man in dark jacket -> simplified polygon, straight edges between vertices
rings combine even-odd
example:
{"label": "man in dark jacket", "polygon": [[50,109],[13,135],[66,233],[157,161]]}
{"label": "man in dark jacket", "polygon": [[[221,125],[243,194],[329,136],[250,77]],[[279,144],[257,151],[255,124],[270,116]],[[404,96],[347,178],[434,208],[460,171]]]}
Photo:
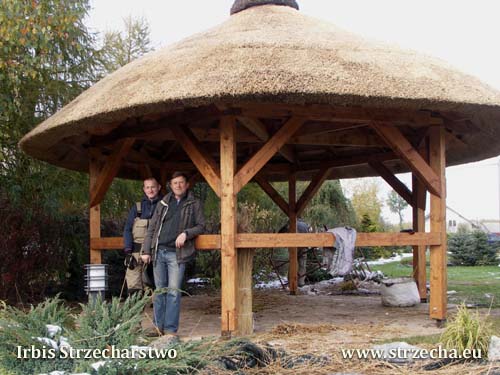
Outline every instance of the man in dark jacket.
{"label": "man in dark jacket", "polygon": [[149,221],[153,215],[155,209],[158,202],[161,198],[160,191],[161,187],[155,178],[144,179],[143,188],[144,195],[140,203],[138,202],[130,209],[124,229],[123,238],[124,236],[124,251],[126,255],[125,262],[127,266],[125,278],[129,295],[143,290],[142,273],[142,268],[139,263],[143,263],[140,260],[140,251],[145,236]]}
{"label": "man in dark jacket", "polygon": [[205,220],[201,202],[188,190],[189,186],[187,176],[181,172],[174,172],[170,181],[171,192],[166,195],[157,206],[149,225],[143,246],[142,260],[146,263],[153,262],[154,266],[154,275],[157,293],[154,300],[154,323],[160,334],[174,334],[178,331],[180,308],[180,290],[184,274],[186,263],[195,257],[196,251],[194,245],[195,237],[204,232]]}

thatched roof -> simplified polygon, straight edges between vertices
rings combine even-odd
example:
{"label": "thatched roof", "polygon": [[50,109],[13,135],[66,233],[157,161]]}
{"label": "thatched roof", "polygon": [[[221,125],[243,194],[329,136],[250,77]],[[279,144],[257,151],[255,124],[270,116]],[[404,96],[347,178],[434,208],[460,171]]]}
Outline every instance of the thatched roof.
{"label": "thatched roof", "polygon": [[[414,113],[423,110],[443,119],[448,130],[447,165],[480,160],[500,154],[500,93],[475,78],[457,71],[443,61],[382,43],[370,41],[340,29],[329,23],[305,15],[290,6],[265,5],[241,9],[220,25],[145,56],[127,65],[103,79],[30,132],[20,142],[21,148],[33,157],[67,168],[88,171],[88,147],[116,135],[135,134],[134,129],[148,130],[168,127],[171,122],[192,127],[193,132],[216,158],[218,148],[202,137],[215,129],[213,113],[222,108],[239,108],[240,103],[277,103],[304,109],[313,104],[346,109],[350,108],[377,111]],[[146,137],[127,160],[119,175],[123,177],[138,177],[134,167],[141,153],[148,156],[142,162],[154,159],[163,162],[171,160],[164,150],[171,146],[175,149],[174,141],[167,131],[164,137]],[[299,163],[327,160],[329,156],[335,158],[373,152],[374,148],[358,147],[348,144],[328,147],[296,142],[293,146]],[[368,167],[358,166],[339,169],[332,177],[352,177],[374,174]],[[276,116],[260,116],[271,133],[280,124]],[[419,137],[419,128],[405,123],[402,131],[411,139]],[[362,121],[355,126],[368,137],[377,138]],[[174,160],[185,161],[190,160],[177,147]],[[395,171],[406,170],[404,163],[387,164]],[[242,160],[256,147],[249,146],[240,153]],[[308,130],[321,125],[328,131],[328,122],[320,124],[310,123]],[[210,115],[192,118],[197,111]],[[273,162],[287,162],[277,155]],[[389,150],[379,146],[378,151],[383,152]],[[330,130],[338,131],[338,123]]]}

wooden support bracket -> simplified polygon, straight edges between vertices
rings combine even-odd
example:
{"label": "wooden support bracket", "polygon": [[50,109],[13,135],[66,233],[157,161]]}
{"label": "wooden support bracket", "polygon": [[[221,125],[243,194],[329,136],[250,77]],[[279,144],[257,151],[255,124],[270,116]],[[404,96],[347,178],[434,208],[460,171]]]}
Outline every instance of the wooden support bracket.
{"label": "wooden support bracket", "polygon": [[90,208],[98,204],[102,201],[114,178],[118,173],[122,160],[132,146],[135,141],[135,138],[124,138],[117,143],[112,153],[100,171],[94,183],[92,184],[90,194]]}
{"label": "wooden support bracket", "polygon": [[262,146],[260,150],[255,153],[241,168],[237,173],[234,179],[235,191],[237,193],[250,181],[273,156],[300,127],[304,123],[304,119],[299,117],[292,117]]}
{"label": "wooden support bracket", "polygon": [[221,180],[219,172],[219,167],[215,161],[208,153],[204,151],[202,146],[188,128],[177,125],[173,125],[171,129],[176,139],[190,158],[210,186],[219,198],[221,195]]}
{"label": "wooden support bracket", "polygon": [[400,130],[388,123],[382,122],[370,122],[372,127],[386,142],[408,165],[412,171],[425,185],[428,190],[433,194],[440,197],[441,195],[441,188],[439,176],[435,172],[413,147],[400,131]]}
{"label": "wooden support bracket", "polygon": [[297,215],[300,215],[319,189],[324,181],[326,180],[331,171],[331,167],[327,167],[321,169],[314,177],[308,186],[299,199],[296,205],[296,209]]}
{"label": "wooden support bracket", "polygon": [[390,185],[408,204],[412,205],[413,203],[412,193],[405,184],[400,181],[384,164],[380,162],[375,161],[373,162],[369,162],[369,165]]}
{"label": "wooden support bracket", "polygon": [[262,189],[284,213],[288,216],[289,212],[289,207],[287,202],[283,198],[265,178],[263,175],[257,174],[254,178],[254,180]]}
{"label": "wooden support bracket", "polygon": [[[265,124],[260,121],[260,120],[256,118],[244,117],[237,117],[238,121],[261,140],[267,142],[270,136],[266,128]],[[288,145],[283,145],[281,149],[278,152],[289,161],[293,164],[295,161],[295,156],[292,148]]]}

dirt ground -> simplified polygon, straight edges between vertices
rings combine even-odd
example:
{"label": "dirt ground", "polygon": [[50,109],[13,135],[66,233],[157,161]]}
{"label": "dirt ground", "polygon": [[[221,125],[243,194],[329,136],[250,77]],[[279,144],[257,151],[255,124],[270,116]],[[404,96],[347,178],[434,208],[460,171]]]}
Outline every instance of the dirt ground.
{"label": "dirt ground", "polygon": [[[391,308],[382,306],[380,295],[333,295],[323,294],[315,295],[301,294],[293,296],[280,289],[267,289],[265,290],[254,290],[253,306],[254,316],[254,329],[256,334],[268,332],[280,323],[289,322],[314,325],[325,324],[331,324],[337,328],[331,333],[339,338],[335,342],[347,344],[358,342],[368,342],[395,337],[400,337],[440,333],[442,329],[437,328],[434,320],[429,319],[428,313],[429,305],[424,303],[408,308]],[[209,336],[219,336],[221,331],[220,320],[220,295],[213,295],[201,294],[192,296],[183,296],[181,304],[181,317],[179,334],[181,338],[189,340]],[[145,313],[143,324],[146,328],[151,325],[152,308],[148,308]],[[338,335],[338,330],[346,331],[342,335]],[[454,306],[448,308],[453,311]]]}

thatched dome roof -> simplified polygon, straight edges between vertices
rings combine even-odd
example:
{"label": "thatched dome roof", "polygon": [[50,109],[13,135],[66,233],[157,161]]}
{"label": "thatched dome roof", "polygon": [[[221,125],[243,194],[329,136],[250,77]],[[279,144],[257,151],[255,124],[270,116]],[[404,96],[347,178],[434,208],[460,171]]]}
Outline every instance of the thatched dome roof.
{"label": "thatched dome roof", "polygon": [[[500,154],[500,93],[475,78],[457,71],[443,61],[382,43],[370,41],[336,27],[331,24],[302,14],[292,6],[258,5],[264,1],[246,0],[256,6],[238,6],[228,20],[220,25],[140,58],[111,74],[83,93],[57,113],[32,130],[20,142],[21,148],[33,157],[70,169],[88,171],[88,148],[94,141],[110,134],[129,134],[134,127],[158,129],[159,124],[167,128],[172,117],[183,126],[191,126],[190,116],[183,122],[178,119],[201,108],[217,108],[238,107],[238,103],[280,103],[299,107],[314,104],[344,108],[360,108],[401,111],[427,111],[443,118],[450,138],[447,153],[448,165],[480,160]],[[325,156],[314,156],[319,147],[296,146],[296,154],[304,153],[303,161],[324,160]],[[353,177],[373,174],[371,169],[345,167],[335,177]],[[149,139],[151,147],[146,161],[156,157],[166,145],[158,139]],[[134,161],[130,155],[129,164],[120,171],[121,177],[137,177],[132,167]],[[197,127],[214,129],[213,122],[198,119]],[[404,133],[410,136],[419,130],[409,125]],[[393,171],[405,170],[404,164],[392,164]],[[350,155],[344,148],[339,151],[341,155]],[[359,149],[352,154],[363,153],[365,149]],[[211,151],[216,158],[217,146]],[[272,129],[273,123],[266,124]]]}

